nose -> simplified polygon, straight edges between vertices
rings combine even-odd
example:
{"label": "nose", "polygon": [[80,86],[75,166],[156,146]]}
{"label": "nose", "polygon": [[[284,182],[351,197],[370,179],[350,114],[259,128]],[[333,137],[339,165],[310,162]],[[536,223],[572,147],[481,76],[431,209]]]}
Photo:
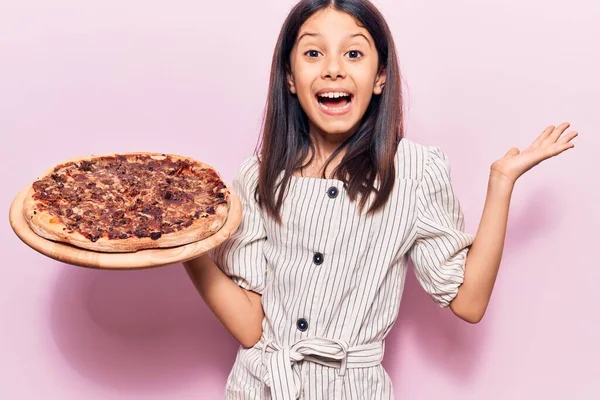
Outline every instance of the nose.
{"label": "nose", "polygon": [[322,75],[323,79],[329,78],[330,79],[345,78],[346,73],[341,62],[338,57],[327,57],[323,68]]}

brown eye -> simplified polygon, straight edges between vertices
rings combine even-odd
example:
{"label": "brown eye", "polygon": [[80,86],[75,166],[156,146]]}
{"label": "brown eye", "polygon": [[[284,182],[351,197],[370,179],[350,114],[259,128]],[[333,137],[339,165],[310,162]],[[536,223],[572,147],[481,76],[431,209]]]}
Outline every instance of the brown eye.
{"label": "brown eye", "polygon": [[304,54],[309,57],[312,58],[316,58],[321,53],[318,51],[314,50],[310,50],[304,53]]}
{"label": "brown eye", "polygon": [[362,57],[363,54],[360,51],[356,50],[352,50],[347,53],[350,59],[351,58],[358,58]]}

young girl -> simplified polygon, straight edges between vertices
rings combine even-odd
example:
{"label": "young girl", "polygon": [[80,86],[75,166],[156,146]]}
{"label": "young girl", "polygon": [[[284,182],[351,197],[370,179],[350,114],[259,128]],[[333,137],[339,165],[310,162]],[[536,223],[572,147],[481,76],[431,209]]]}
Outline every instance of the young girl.
{"label": "young girl", "polygon": [[402,104],[399,69],[390,29],[376,8],[366,0],[301,0],[292,10],[283,25],[274,54],[260,153],[245,160],[231,187],[243,202],[243,219],[238,229],[221,246],[184,265],[206,303],[241,345],[226,387],[227,399],[393,399],[392,383],[381,365],[385,339],[397,317],[408,262],[411,258],[419,282],[435,301],[469,323],[479,322],[486,310],[500,263],[512,190],[518,177],[538,163],[573,147],[574,131],[563,135],[569,124],[548,127],[523,153],[514,147],[491,165],[484,211],[476,236],[464,232],[463,213],[451,185],[448,157],[438,147],[420,145],[403,137]]}

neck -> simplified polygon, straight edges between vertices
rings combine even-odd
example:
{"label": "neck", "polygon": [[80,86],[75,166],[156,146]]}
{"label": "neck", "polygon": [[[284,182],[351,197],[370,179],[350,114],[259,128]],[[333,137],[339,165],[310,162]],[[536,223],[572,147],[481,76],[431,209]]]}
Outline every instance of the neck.
{"label": "neck", "polygon": [[[353,134],[353,131],[344,133],[328,133],[321,130],[317,127],[311,124],[309,134],[310,137],[315,146],[315,153],[312,162],[301,170],[299,175],[309,177],[321,177],[323,174],[323,168],[327,160],[337,148]],[[346,152],[342,150],[328,166],[325,176],[329,177],[331,173],[337,166]],[[310,153],[303,162],[306,163],[310,160]]]}
{"label": "neck", "polygon": [[315,146],[315,155],[314,162],[318,164],[323,164],[339,146],[355,133],[355,128],[348,132],[338,133],[329,133],[322,130],[310,122],[309,135]]}

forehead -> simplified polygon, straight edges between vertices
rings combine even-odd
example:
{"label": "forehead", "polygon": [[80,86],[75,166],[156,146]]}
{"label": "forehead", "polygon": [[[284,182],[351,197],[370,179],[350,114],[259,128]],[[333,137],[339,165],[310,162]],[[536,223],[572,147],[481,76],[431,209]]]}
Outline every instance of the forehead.
{"label": "forehead", "polygon": [[356,33],[361,33],[370,38],[368,31],[360,25],[354,17],[344,12],[339,11],[332,8],[325,8],[312,15],[301,27],[298,34],[298,38],[303,34],[308,32],[315,33],[327,38],[347,38],[349,34]]}

